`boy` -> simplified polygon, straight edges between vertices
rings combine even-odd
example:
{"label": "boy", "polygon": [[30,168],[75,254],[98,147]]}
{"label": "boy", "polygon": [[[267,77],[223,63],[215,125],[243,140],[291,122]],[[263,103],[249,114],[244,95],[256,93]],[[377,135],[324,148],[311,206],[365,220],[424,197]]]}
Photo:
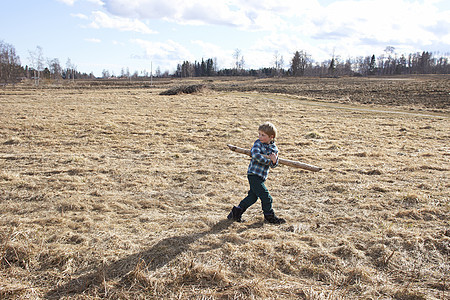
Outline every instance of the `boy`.
{"label": "boy", "polygon": [[277,133],[275,126],[271,122],[267,122],[259,126],[259,139],[256,140],[251,150],[251,154],[252,158],[247,171],[247,175],[250,186],[250,189],[247,196],[240,202],[238,206],[234,206],[227,218],[232,219],[238,222],[243,222],[241,217],[244,212],[260,198],[265,221],[274,224],[281,224],[286,222],[284,219],[276,217],[272,207],[273,200],[267,188],[264,183],[268,176],[269,168],[275,168],[278,164],[278,149],[275,144],[275,140]]}

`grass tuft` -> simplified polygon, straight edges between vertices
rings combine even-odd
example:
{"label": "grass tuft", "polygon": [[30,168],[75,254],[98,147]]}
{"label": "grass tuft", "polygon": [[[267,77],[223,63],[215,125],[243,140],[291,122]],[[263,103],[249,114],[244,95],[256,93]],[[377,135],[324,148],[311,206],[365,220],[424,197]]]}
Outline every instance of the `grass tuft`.
{"label": "grass tuft", "polygon": [[174,87],[160,93],[160,95],[171,95],[190,94],[199,93],[203,92],[206,88],[206,86],[202,84],[194,84],[196,85],[180,86]]}

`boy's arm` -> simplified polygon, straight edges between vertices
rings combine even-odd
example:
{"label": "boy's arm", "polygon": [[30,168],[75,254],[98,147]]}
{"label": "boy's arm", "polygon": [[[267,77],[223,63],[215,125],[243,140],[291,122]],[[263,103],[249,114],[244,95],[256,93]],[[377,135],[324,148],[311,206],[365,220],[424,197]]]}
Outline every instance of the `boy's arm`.
{"label": "boy's arm", "polygon": [[273,153],[269,156],[271,160],[270,167],[274,168],[278,166],[278,163],[279,151],[274,142],[271,146],[272,152]]}
{"label": "boy's arm", "polygon": [[[268,157],[271,159],[270,162],[270,167],[274,168],[277,167],[279,162],[278,157],[278,152],[274,153],[273,153]],[[275,161],[274,163],[273,161],[274,159]],[[273,156],[273,160],[272,159]]]}

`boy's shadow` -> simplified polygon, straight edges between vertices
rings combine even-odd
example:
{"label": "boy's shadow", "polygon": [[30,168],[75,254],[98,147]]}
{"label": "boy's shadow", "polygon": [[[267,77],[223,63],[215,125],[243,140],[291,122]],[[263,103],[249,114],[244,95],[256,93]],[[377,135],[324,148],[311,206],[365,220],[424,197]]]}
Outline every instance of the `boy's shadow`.
{"label": "boy's shadow", "polygon": [[[165,265],[174,259],[180,254],[188,250],[190,245],[196,241],[210,234],[217,234],[228,228],[233,222],[227,219],[219,221],[208,230],[198,233],[167,238],[160,241],[148,250],[135,254],[126,257],[118,260],[108,265],[98,267],[88,274],[73,279],[69,282],[51,290],[44,296],[48,299],[57,299],[64,296],[80,294],[93,286],[101,284],[109,278],[118,278],[122,279],[129,273],[135,269],[138,264],[144,262],[148,270],[153,271]],[[241,232],[249,228],[260,227],[259,223],[254,223],[239,231]],[[217,248],[222,245],[216,245],[212,248]]]}

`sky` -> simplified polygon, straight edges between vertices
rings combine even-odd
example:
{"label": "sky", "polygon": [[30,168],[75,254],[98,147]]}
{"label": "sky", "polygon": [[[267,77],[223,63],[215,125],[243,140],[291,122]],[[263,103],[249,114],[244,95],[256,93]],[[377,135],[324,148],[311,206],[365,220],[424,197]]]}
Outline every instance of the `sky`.
{"label": "sky", "polygon": [[238,48],[245,62],[244,69],[256,69],[274,66],[275,57],[283,58],[284,68],[288,69],[295,51],[305,51],[315,62],[324,62],[334,56],[343,60],[360,56],[383,55],[389,45],[397,55],[428,51],[444,56],[450,56],[450,1],[446,0],[38,0],[0,0],[0,40],[13,46],[23,65],[31,65],[30,54],[40,47],[46,60],[59,59],[61,66],[66,67],[68,60],[81,72],[101,76],[103,70],[108,70],[111,74],[120,75],[122,71],[128,69],[130,73],[156,70],[174,72],[178,64],[187,61],[193,62],[215,57],[219,69],[234,67],[234,55]]}

